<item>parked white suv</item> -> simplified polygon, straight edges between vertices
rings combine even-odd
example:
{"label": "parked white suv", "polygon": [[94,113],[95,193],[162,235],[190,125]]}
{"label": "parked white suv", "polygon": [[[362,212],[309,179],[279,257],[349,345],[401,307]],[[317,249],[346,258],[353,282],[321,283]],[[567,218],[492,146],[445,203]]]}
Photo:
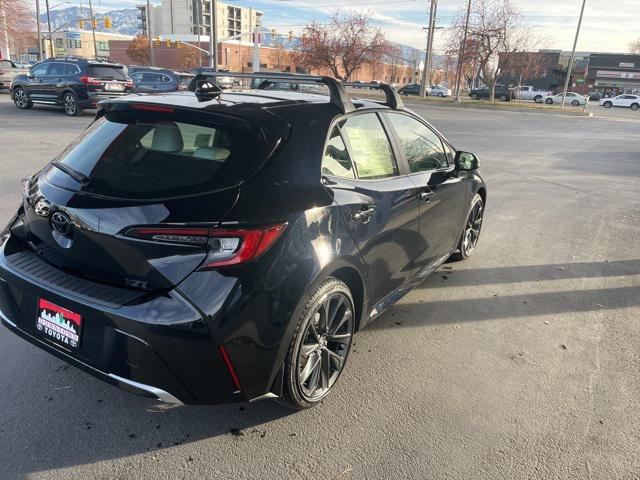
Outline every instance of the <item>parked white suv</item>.
{"label": "parked white suv", "polygon": [[617,107],[625,107],[630,108],[635,111],[640,108],[640,95],[630,94],[622,94],[612,98],[604,98],[600,100],[600,105],[606,108]]}

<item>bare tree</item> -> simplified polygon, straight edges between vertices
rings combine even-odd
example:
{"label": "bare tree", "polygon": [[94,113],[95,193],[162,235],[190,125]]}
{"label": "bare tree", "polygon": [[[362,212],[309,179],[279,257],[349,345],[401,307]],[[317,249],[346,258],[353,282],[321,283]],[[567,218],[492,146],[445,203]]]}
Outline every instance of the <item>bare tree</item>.
{"label": "bare tree", "polygon": [[629,44],[629,52],[632,53],[640,53],[640,38],[637,39]]}
{"label": "bare tree", "polygon": [[327,68],[337,78],[341,80],[348,80],[354,72],[361,67],[379,62],[384,55],[389,51],[390,45],[382,30],[372,25],[370,15],[358,13],[342,14],[338,12],[325,24],[315,21],[305,27],[301,36],[301,42],[295,54],[296,62],[302,66],[311,69]]}
{"label": "bare tree", "polygon": [[501,71],[505,74],[509,75],[515,79],[518,86],[522,84],[523,80],[529,80],[540,76],[551,67],[548,56],[543,52],[519,51],[521,52],[511,52],[500,54]]}
{"label": "bare tree", "polygon": [[[523,17],[519,10],[513,5],[511,0],[476,0],[472,8],[469,27],[468,40],[476,47],[472,50],[473,58],[477,65],[479,78],[490,88],[490,100],[493,100],[495,87],[504,73],[502,66],[498,60],[499,53],[520,52],[528,49],[535,35],[532,28],[524,22]],[[463,35],[464,23],[464,11],[457,14],[450,31],[450,44],[459,46]],[[469,61],[466,57],[463,61]]]}
{"label": "bare tree", "polygon": [[278,39],[275,43],[271,55],[271,59],[276,70],[281,71],[286,67],[290,66],[290,56],[288,52],[285,48],[283,43],[281,39]]}
{"label": "bare tree", "polygon": [[22,39],[28,37],[32,37],[32,33],[36,28],[34,16],[30,3],[25,0],[0,0],[0,50],[11,52],[15,55]]}

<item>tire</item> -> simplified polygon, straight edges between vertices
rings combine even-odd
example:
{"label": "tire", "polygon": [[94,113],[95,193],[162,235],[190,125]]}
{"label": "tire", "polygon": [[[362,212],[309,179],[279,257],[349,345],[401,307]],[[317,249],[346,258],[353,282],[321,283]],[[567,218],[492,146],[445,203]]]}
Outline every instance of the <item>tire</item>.
{"label": "tire", "polygon": [[[330,276],[320,284],[306,304],[301,314],[285,360],[281,401],[286,406],[295,410],[307,409],[317,404],[329,394],[343,370],[346,363],[353,337],[355,321],[353,298],[347,284]],[[323,324],[323,318],[326,318],[326,312],[334,314],[327,329]]]}
{"label": "tire", "polygon": [[14,103],[18,109],[32,109],[33,104],[26,91],[21,87],[16,87],[14,90]]}
{"label": "tire", "polygon": [[470,97],[472,100],[476,100],[478,99],[478,95],[474,93],[470,95]]}
{"label": "tire", "polygon": [[574,106],[579,106],[580,104],[581,103],[577,100],[574,100],[570,103]]}
{"label": "tire", "polygon": [[547,104],[552,104],[554,103],[553,100],[554,99],[548,98],[545,100],[546,105]]}
{"label": "tire", "polygon": [[473,198],[462,234],[458,244],[458,250],[452,256],[452,260],[463,260],[472,255],[474,251],[480,236],[484,211],[484,203],[480,195],[476,194]]}
{"label": "tire", "polygon": [[444,97],[444,96],[443,92],[438,92],[438,97]]}
{"label": "tire", "polygon": [[633,103],[630,107],[632,111],[637,111],[640,107],[640,105],[636,103]]}
{"label": "tire", "polygon": [[540,95],[536,95],[534,98],[534,102],[537,103],[542,103],[542,96]]}
{"label": "tire", "polygon": [[606,101],[606,103],[605,101],[603,105],[604,107],[605,108],[611,108],[612,106],[612,102],[608,101]]}
{"label": "tire", "polygon": [[500,95],[499,98],[500,101],[504,102],[508,101],[508,97],[507,96],[503,94],[504,95]]}
{"label": "tire", "polygon": [[68,91],[63,94],[62,101],[62,105],[64,110],[67,115],[72,116],[78,116],[82,114],[82,109],[78,105],[78,100],[77,96],[74,92]]}

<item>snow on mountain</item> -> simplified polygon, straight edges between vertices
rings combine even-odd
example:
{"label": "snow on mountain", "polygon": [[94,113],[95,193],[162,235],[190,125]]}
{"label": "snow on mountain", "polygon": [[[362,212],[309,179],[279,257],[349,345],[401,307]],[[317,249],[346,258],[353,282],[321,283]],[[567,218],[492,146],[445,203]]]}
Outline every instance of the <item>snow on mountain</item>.
{"label": "snow on mountain", "polygon": [[[99,21],[97,31],[117,33],[128,35],[135,35],[140,33],[140,26],[139,11],[136,9],[124,9],[120,10],[115,10],[104,13],[93,12]],[[90,19],[90,12],[88,8],[73,7],[53,10],[50,13],[52,30],[59,28],[79,28],[79,19]],[[110,17],[112,22],[112,29],[105,29],[102,20],[106,16]],[[39,15],[41,23],[46,29],[47,21],[47,13]],[[86,21],[84,29],[90,29],[90,24]]]}

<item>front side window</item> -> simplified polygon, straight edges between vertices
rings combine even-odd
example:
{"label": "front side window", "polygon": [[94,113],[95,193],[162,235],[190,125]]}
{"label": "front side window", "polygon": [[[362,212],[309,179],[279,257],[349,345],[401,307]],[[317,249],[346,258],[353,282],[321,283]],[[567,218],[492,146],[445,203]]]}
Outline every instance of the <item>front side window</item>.
{"label": "front side window", "polygon": [[322,164],[322,175],[330,175],[347,178],[353,178],[355,177],[351,160],[345,144],[340,133],[339,127],[335,126],[333,129],[330,137],[327,143],[323,157]]}
{"label": "front side window", "polygon": [[350,145],[358,178],[367,179],[379,179],[397,175],[398,171],[392,149],[385,131],[375,113],[356,115],[348,119],[341,130],[346,136]]}
{"label": "front side window", "polygon": [[403,148],[411,172],[419,172],[448,167],[447,156],[438,135],[425,125],[410,116],[395,113],[387,115],[395,130]]}
{"label": "front side window", "polygon": [[41,76],[46,75],[47,67],[48,69],[48,64],[41,64],[36,66],[32,69],[31,74],[34,76]]}

